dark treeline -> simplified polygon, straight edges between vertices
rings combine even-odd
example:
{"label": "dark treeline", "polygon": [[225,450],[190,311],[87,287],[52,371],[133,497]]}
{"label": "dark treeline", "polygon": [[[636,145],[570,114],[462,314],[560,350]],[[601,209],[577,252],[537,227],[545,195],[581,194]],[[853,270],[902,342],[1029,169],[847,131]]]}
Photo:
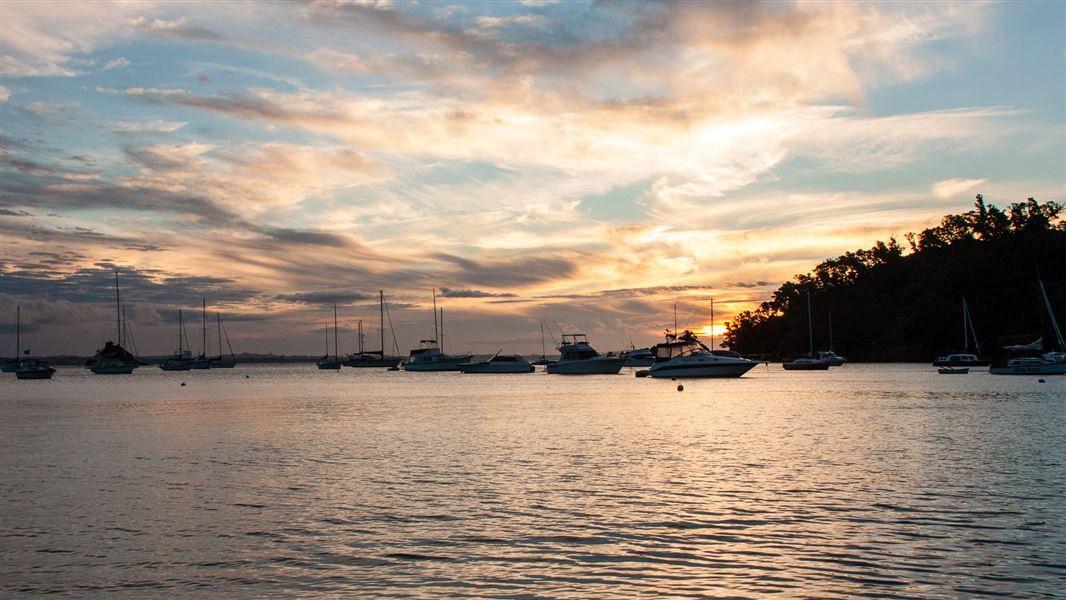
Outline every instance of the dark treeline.
{"label": "dark treeline", "polygon": [[808,352],[806,293],[811,293],[816,351],[828,348],[830,311],[834,350],[857,361],[924,361],[951,350],[962,350],[962,297],[966,298],[983,354],[995,354],[1004,343],[1030,342],[1048,328],[1036,277],[1042,277],[1060,325],[1066,301],[1066,223],[1059,218],[1064,205],[1054,202],[1038,203],[1033,197],[1002,210],[987,203],[979,194],[973,211],[944,217],[938,226],[905,235],[907,249],[894,239],[822,262],[812,271],[784,284],[754,311],[743,311],[729,324],[724,344],[740,353],[787,357]]}

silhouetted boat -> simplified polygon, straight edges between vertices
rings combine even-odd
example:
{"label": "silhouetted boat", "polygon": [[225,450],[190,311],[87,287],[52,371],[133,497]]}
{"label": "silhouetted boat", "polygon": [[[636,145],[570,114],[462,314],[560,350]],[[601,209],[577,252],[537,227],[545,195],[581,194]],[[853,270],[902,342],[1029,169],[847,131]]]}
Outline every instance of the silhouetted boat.
{"label": "silhouetted boat", "polygon": [[[234,368],[236,365],[236,358],[228,338],[228,334],[225,330],[221,320],[220,313],[216,313],[216,325],[218,333],[218,340],[219,356],[211,359],[211,368]],[[229,350],[229,355],[225,357],[222,353],[222,336],[225,335],[226,344]]]}
{"label": "silhouetted boat", "polygon": [[362,321],[359,321],[358,341],[359,347],[359,353],[348,355],[343,364],[350,367],[361,368],[379,368],[384,367],[389,368],[398,366],[403,358],[396,356],[388,356],[384,354],[385,340],[384,330],[385,314],[385,306],[383,294],[383,290],[379,290],[379,322],[381,350],[363,350],[364,337],[362,329]]}
{"label": "silhouetted boat", "polygon": [[[435,334],[438,338],[421,340],[419,348],[411,350],[408,359],[403,365],[405,370],[410,371],[459,371],[459,365],[470,361],[472,355],[448,355],[443,350],[443,309],[441,309],[439,327],[438,322],[434,288],[433,293],[433,306]],[[437,339],[442,340],[438,346]]]}
{"label": "silhouetted boat", "polygon": [[559,361],[546,365],[547,372],[551,374],[575,375],[594,374],[618,374],[626,360],[619,356],[605,356],[596,351],[587,341],[587,335],[583,333],[562,334],[562,342],[558,348],[560,355]]}
{"label": "silhouetted boat", "polygon": [[939,367],[937,371],[940,374],[969,374],[969,367]]}
{"label": "silhouetted boat", "polygon": [[813,327],[811,315],[811,301],[810,294],[808,291],[807,295],[808,305],[807,309],[809,340],[809,351],[808,356],[797,358],[783,363],[784,370],[801,370],[805,371],[814,370],[828,370],[830,366],[830,362],[814,357],[813,332]]}
{"label": "silhouetted boat", "polygon": [[207,355],[207,351],[206,340],[207,336],[206,331],[206,298],[203,298],[202,313],[202,340],[201,353],[191,361],[191,368],[197,370],[210,369],[212,365],[212,360]]}
{"label": "silhouetted boat", "polygon": [[316,362],[318,369],[327,370],[339,370],[342,364],[339,358],[337,315],[336,305],[334,305],[334,356],[330,358],[328,352],[328,340],[329,342],[328,325],[325,329],[327,342],[327,354]]}
{"label": "silhouetted boat", "polygon": [[16,372],[17,379],[26,380],[31,380],[50,379],[57,370],[50,366],[47,362],[40,359],[32,358],[21,360],[19,366]]}
{"label": "silhouetted boat", "polygon": [[687,330],[678,336],[669,333],[666,342],[658,344],[652,348],[654,355],[654,362],[648,370],[647,375],[656,378],[715,378],[740,377],[760,363],[745,359],[735,352],[724,350],[712,350],[698,340],[695,334]]}
{"label": "silhouetted boat", "polygon": [[831,311],[827,311],[828,317],[829,341],[829,349],[824,351],[818,351],[817,358],[830,364],[830,366],[842,366],[846,364],[848,360],[846,357],[840,356],[835,353],[833,347],[833,342],[832,319]]}
{"label": "silhouetted boat", "polygon": [[183,325],[182,312],[179,308],[179,325],[178,330],[179,336],[178,343],[178,348],[170,358],[160,364],[160,368],[165,371],[186,371],[192,368],[193,359],[190,351],[183,347],[183,338],[185,338]]}
{"label": "silhouetted boat", "polygon": [[98,350],[88,362],[89,369],[95,374],[131,374],[139,365],[135,357],[122,346],[125,339],[123,335],[123,323],[118,280],[118,272],[116,269],[115,274],[116,308],[117,338],[118,344],[108,340],[102,349]]}
{"label": "silhouetted boat", "polygon": [[1026,346],[1006,349],[1026,351],[1032,348],[1039,348],[1043,353],[1038,356],[1022,356],[1008,359],[1005,364],[990,366],[989,373],[997,375],[1057,375],[1066,374],[1066,344],[1053,311],[1042,280],[1038,279],[1038,282],[1051,331],[1054,341],[1050,342],[1045,340],[1045,336]]}
{"label": "silhouetted boat", "polygon": [[962,298],[962,323],[964,340],[963,351],[938,357],[933,361],[933,366],[960,367],[969,367],[988,366],[991,361],[980,358],[976,355],[969,352],[969,342],[972,337],[976,351],[980,354],[980,347],[973,326],[966,299]]}
{"label": "silhouetted boat", "polygon": [[542,349],[542,353],[539,358],[530,363],[535,366],[545,366],[557,362],[546,357],[545,347],[544,328],[544,323],[542,320],[540,324],[541,331]]}
{"label": "silhouetted boat", "polygon": [[624,366],[629,367],[641,367],[650,366],[655,362],[656,358],[652,350],[647,348],[635,349],[631,343],[631,348],[623,352],[621,356],[625,359]]}
{"label": "silhouetted boat", "polygon": [[522,356],[518,355],[502,355],[498,354],[484,361],[462,363],[458,365],[459,370],[464,373],[480,373],[484,374],[493,373],[531,373],[535,371],[535,367]]}

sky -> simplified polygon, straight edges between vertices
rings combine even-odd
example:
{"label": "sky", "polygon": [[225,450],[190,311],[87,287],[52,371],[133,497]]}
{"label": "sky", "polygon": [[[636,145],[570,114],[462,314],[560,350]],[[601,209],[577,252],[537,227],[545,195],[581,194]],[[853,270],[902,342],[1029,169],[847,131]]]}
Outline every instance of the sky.
{"label": "sky", "polygon": [[[118,270],[128,317],[140,354],[166,354],[176,346],[178,308],[197,318],[202,299],[224,319],[236,352],[323,353],[334,303],[338,304],[341,353],[354,351],[356,320],[364,320],[368,348],[377,348],[377,290],[384,290],[401,353],[433,334],[433,293],[444,313],[446,351],[540,353],[542,321],[550,332],[585,332],[600,351],[653,344],[673,322],[710,334],[712,298],[716,327],[767,298],[781,283],[825,259],[935,224],[942,215],[967,210],[978,192],[997,206],[1032,198],[1066,200],[1066,3],[1060,2],[498,2],[5,2],[0,4],[0,354],[13,354],[15,306],[21,306],[24,346],[39,354],[90,354],[115,335],[114,270]],[[186,323],[198,351],[196,324]]]}

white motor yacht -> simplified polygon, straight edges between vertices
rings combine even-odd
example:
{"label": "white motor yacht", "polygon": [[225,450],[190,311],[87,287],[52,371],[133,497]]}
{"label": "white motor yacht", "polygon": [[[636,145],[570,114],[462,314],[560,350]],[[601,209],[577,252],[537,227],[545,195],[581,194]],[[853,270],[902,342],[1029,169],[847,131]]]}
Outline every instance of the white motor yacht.
{"label": "white motor yacht", "polygon": [[460,371],[459,365],[463,363],[469,363],[472,355],[448,355],[443,353],[438,346],[436,340],[421,340],[419,348],[411,350],[408,360],[404,364],[404,369],[408,371]]}
{"label": "white motor yacht", "polygon": [[531,373],[535,371],[535,367],[529,363],[527,359],[519,355],[500,355],[498,354],[485,361],[463,363],[458,365],[459,370],[464,373]]}
{"label": "white motor yacht", "polygon": [[687,331],[680,336],[657,345],[653,349],[655,360],[648,371],[648,376],[662,378],[701,378],[740,377],[760,363],[740,357],[737,353],[724,350],[711,350],[692,333]]}
{"label": "white motor yacht", "polygon": [[577,375],[584,374],[618,374],[624,364],[626,359],[620,356],[605,356],[596,351],[587,341],[587,335],[582,333],[562,334],[563,342],[559,345],[560,357],[558,361],[545,367],[549,374]]}

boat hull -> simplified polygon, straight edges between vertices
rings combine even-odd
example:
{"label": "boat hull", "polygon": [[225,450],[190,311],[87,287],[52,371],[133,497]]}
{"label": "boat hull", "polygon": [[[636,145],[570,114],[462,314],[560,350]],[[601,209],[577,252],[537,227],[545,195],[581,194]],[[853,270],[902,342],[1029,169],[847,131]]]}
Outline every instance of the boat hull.
{"label": "boat hull", "polygon": [[166,371],[189,371],[192,367],[191,363],[164,363],[160,365],[160,369]]}
{"label": "boat hull", "polygon": [[824,371],[829,369],[830,365],[828,362],[821,361],[815,362],[804,362],[795,361],[791,362],[787,362],[782,365],[785,370],[806,371]]}
{"label": "boat hull", "polygon": [[236,367],[236,361],[231,357],[227,358],[219,358],[211,359],[210,364],[210,368],[214,369],[225,368],[225,369],[232,368]]}
{"label": "boat hull", "polygon": [[16,371],[16,378],[22,380],[33,380],[50,379],[57,369],[50,367],[45,368],[24,369]]}
{"label": "boat hull", "polygon": [[17,372],[18,370],[18,360],[11,360],[0,364],[0,372],[8,373]]}
{"label": "boat hull", "polygon": [[323,370],[339,370],[341,367],[341,362],[332,360],[321,360],[316,363],[318,369]]}
{"label": "boat hull", "polygon": [[654,364],[655,360],[652,356],[651,358],[627,358],[623,366],[630,367],[648,367]]}
{"label": "boat hull", "polygon": [[675,364],[669,364],[676,361],[670,361],[659,366],[653,366],[646,375],[655,378],[737,378],[742,376],[759,364],[755,362],[743,363],[684,362]]}
{"label": "boat hull", "polygon": [[212,364],[210,359],[195,359],[191,364],[191,369],[197,370],[201,370],[208,369],[212,368]]}
{"label": "boat hull", "polygon": [[990,361],[986,360],[935,360],[932,364],[932,366],[941,367],[986,367],[990,365]]}
{"label": "boat hull", "polygon": [[939,374],[969,374],[969,367],[941,367],[937,369]]}
{"label": "boat hull", "polygon": [[465,357],[463,360],[455,359],[409,363],[404,364],[404,370],[415,372],[453,372],[460,371],[459,365],[466,361]]}
{"label": "boat hull", "polygon": [[512,374],[531,373],[535,371],[535,367],[530,364],[503,365],[488,363],[465,363],[458,366],[459,370],[464,373],[479,374]]}
{"label": "boat hull", "polygon": [[132,374],[137,365],[132,364],[121,364],[117,365],[95,365],[89,368],[94,374],[111,375]]}
{"label": "boat hull", "polygon": [[346,366],[356,368],[385,368],[398,366],[403,359],[399,357],[372,358],[356,357],[351,357],[342,362]]}
{"label": "boat hull", "polygon": [[1066,362],[1023,365],[994,366],[989,368],[989,373],[995,375],[1066,375]]}
{"label": "boat hull", "polygon": [[626,360],[622,358],[610,358],[598,357],[592,359],[582,360],[560,361],[556,363],[547,365],[546,369],[549,374],[572,375],[613,374],[618,374]]}

